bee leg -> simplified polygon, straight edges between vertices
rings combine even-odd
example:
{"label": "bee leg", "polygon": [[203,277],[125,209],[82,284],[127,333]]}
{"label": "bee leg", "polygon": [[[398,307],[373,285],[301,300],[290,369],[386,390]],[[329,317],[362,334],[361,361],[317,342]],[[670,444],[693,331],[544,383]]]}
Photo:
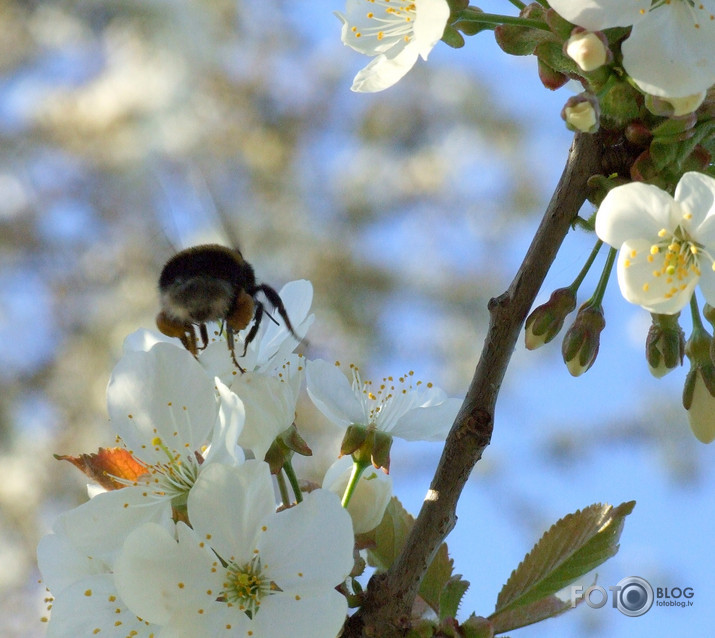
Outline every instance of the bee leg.
{"label": "bee leg", "polygon": [[257,285],[253,293],[261,291],[274,308],[278,311],[286,326],[291,333],[296,339],[300,340],[300,337],[295,333],[282,300],[276,290],[266,284]]}
{"label": "bee leg", "polygon": [[255,305],[255,310],[254,323],[247,335],[244,342],[244,350],[242,356],[246,354],[248,345],[255,339],[264,314],[264,307],[262,303],[256,300]]}
{"label": "bee leg", "polygon": [[[202,346],[198,349],[202,350],[206,348],[209,342],[208,333],[207,328],[205,323],[201,323],[199,326],[200,334],[202,342]],[[193,331],[193,325],[192,328]]]}
{"label": "bee leg", "polygon": [[226,327],[227,345],[234,365],[238,368],[241,373],[245,373],[246,371],[238,362],[236,358],[235,351],[234,332],[231,326],[227,323]]}
{"label": "bee leg", "polygon": [[198,352],[195,330],[192,324],[172,319],[166,313],[162,312],[156,316],[156,323],[159,330],[164,334],[170,337],[179,338],[184,347],[196,357]]}

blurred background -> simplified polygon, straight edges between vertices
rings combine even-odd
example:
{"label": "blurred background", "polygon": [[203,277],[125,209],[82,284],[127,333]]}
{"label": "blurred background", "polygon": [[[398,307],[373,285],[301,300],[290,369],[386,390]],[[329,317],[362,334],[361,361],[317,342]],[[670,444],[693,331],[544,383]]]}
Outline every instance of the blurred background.
{"label": "blurred background", "polygon": [[[103,393],[125,337],[139,327],[151,328],[158,308],[156,281],[163,262],[178,249],[209,239],[235,237],[261,279],[278,288],[291,279],[308,278],[316,289],[307,356],[358,363],[369,379],[411,370],[457,397],[465,393],[480,351],[487,320],[486,302],[508,286],[562,170],[571,138],[558,116],[569,90],[550,93],[538,83],[535,60],[502,55],[489,32],[470,39],[461,51],[438,43],[427,64],[420,62],[395,88],[373,96],[350,93],[351,78],[368,60],[340,44],[337,2],[264,0],[0,0],[0,521],[0,636],[43,637],[44,592],[35,565],[35,547],[58,513],[86,500],[85,480],[72,466],[54,461],[52,453],[76,454],[112,444]],[[650,316],[622,300],[614,280],[605,298],[607,321],[598,362],[582,379],[572,379],[560,359],[560,342],[529,354],[519,342],[502,390],[492,443],[471,477],[460,504],[458,526],[448,540],[457,568],[472,585],[460,611],[488,616],[503,582],[542,533],[562,515],[595,502],[639,501],[622,535],[620,553],[600,568],[597,582],[606,588],[631,575],[646,578],[655,587],[693,587],[692,608],[655,607],[641,618],[627,618],[611,607],[579,609],[514,636],[682,636],[684,627],[705,636],[712,620],[715,519],[713,452],[692,437],[680,401],[685,369],[657,382],[649,376],[642,353]],[[395,443],[392,466],[396,492],[410,512],[417,512],[439,457],[440,445]],[[571,281],[590,252],[593,240],[578,230],[569,237],[538,300]],[[485,11],[513,13],[510,2],[493,0],[479,4]],[[597,281],[600,259],[580,295],[585,302]]]}

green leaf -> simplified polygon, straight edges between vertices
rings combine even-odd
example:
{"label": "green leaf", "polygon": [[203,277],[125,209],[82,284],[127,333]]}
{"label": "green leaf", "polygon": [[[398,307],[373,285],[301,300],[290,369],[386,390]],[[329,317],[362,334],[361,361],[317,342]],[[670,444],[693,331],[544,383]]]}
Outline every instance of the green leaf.
{"label": "green leaf", "polygon": [[568,611],[571,607],[571,602],[562,600],[555,596],[548,596],[529,604],[500,612],[488,617],[492,624],[494,633],[498,634],[542,621]]}
{"label": "green leaf", "polygon": [[456,575],[449,579],[439,595],[439,612],[438,614],[440,621],[446,618],[456,618],[461,601],[468,588],[470,583],[468,581],[462,580],[461,575]]}
{"label": "green leaf", "polygon": [[453,573],[453,560],[449,558],[447,545],[443,542],[438,549],[426,573],[419,590],[419,596],[437,613],[439,613],[440,605],[440,597],[445,587],[451,578]]}
{"label": "green leaf", "polygon": [[[414,523],[414,519],[402,506],[397,498],[393,497],[388,506],[381,522],[375,529],[368,533],[360,536],[359,540],[360,546],[367,548],[368,563],[379,570],[383,571],[389,568],[399,555],[401,550]],[[453,561],[449,558],[447,545],[443,542],[438,549],[426,573],[419,590],[419,595],[435,613],[439,613],[440,603],[440,596],[443,590],[452,577],[453,569]]]}
{"label": "green leaf", "polygon": [[[397,498],[393,497],[387,507],[381,523],[375,529],[360,537],[361,544],[368,547],[368,563],[382,571],[388,569],[398,556],[414,521],[412,517],[402,506]],[[368,538],[371,542],[366,542]]]}
{"label": "green leaf", "polygon": [[499,594],[493,617],[508,610],[530,605],[550,596],[599,565],[616,553],[625,518],[633,509],[636,501],[630,501],[615,507],[605,504],[595,504],[562,518],[548,530],[511,575]]}

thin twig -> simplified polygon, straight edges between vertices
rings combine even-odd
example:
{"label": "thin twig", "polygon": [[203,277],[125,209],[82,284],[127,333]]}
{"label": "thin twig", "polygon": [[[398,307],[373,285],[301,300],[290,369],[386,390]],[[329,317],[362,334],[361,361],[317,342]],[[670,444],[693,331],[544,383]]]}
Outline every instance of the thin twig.
{"label": "thin twig", "polygon": [[391,638],[401,637],[409,626],[411,609],[425,573],[435,553],[455,524],[457,502],[468,477],[491,439],[496,401],[502,381],[525,319],[565,236],[586,198],[587,190],[586,181],[592,175],[600,172],[601,142],[597,135],[577,134],[572,145],[566,166],[552,198],[521,266],[507,291],[489,302],[490,322],[482,352],[464,402],[446,441],[442,456],[424,503],[401,553],[390,569],[370,581],[364,603],[360,610],[349,619],[343,634],[344,638],[370,637]]}

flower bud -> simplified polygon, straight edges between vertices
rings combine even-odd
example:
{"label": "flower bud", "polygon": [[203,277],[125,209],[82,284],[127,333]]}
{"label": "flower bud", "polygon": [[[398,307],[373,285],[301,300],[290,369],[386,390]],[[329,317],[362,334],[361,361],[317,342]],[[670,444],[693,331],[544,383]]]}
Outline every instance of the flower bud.
{"label": "flower bud", "polygon": [[589,72],[599,68],[612,60],[613,56],[608,46],[608,42],[603,34],[599,32],[590,32],[580,28],[576,28],[569,39],[564,43],[564,51],[569,57],[575,61],[582,71]]}
{"label": "flower bud", "polygon": [[699,108],[705,99],[706,95],[705,91],[699,93],[687,96],[679,97],[647,96],[645,102],[646,108],[656,115],[671,117],[681,117],[694,112]]}
{"label": "flower bud", "polygon": [[[390,476],[370,466],[363,471],[347,508],[352,518],[354,531],[357,534],[368,532],[379,525],[393,493],[392,480]],[[324,476],[322,487],[333,492],[342,498],[351,476],[353,462],[350,456],[344,456],[331,465]]]}
{"label": "flower bud", "polygon": [[595,133],[599,127],[600,108],[598,102],[595,97],[587,93],[582,93],[568,99],[561,113],[566,125],[569,130],[587,133]]}
{"label": "flower bud", "polygon": [[687,376],[683,393],[683,404],[687,411],[688,421],[693,433],[698,440],[707,444],[715,440],[715,371],[711,365],[708,369],[693,366]]}
{"label": "flower bud", "polygon": [[550,297],[549,301],[533,310],[527,319],[525,325],[525,340],[527,349],[534,350],[551,341],[560,331],[567,315],[576,308],[576,295],[572,288],[566,287],[555,290]]}
{"label": "flower bud", "polygon": [[601,306],[594,306],[587,303],[581,307],[574,322],[565,335],[562,345],[562,355],[569,371],[572,376],[579,376],[588,370],[594,362],[598,353],[600,342],[600,334],[605,326],[605,317]]}
{"label": "flower bud", "polygon": [[685,380],[682,403],[687,411],[688,419],[691,429],[698,440],[704,443],[710,443],[715,439],[715,366],[710,356],[711,345],[713,340],[711,336],[703,327],[695,324],[691,335],[686,344],[685,351],[691,363],[691,367]]}
{"label": "flower bud", "polygon": [[646,342],[646,357],[651,374],[657,378],[661,378],[680,365],[682,365],[685,347],[685,339],[683,331],[680,327],[678,321],[679,314],[672,315],[652,314],[653,322],[649,330]]}

